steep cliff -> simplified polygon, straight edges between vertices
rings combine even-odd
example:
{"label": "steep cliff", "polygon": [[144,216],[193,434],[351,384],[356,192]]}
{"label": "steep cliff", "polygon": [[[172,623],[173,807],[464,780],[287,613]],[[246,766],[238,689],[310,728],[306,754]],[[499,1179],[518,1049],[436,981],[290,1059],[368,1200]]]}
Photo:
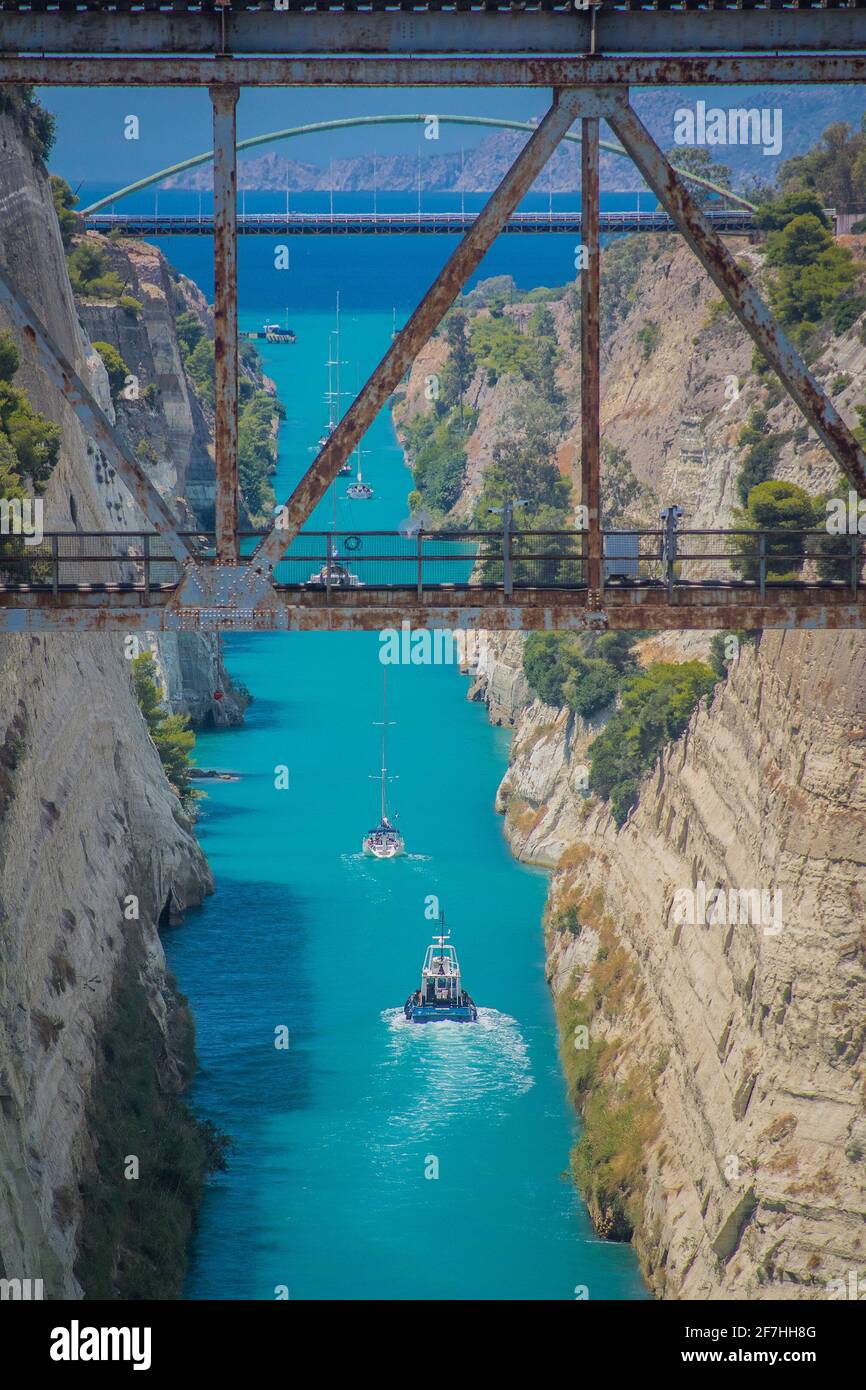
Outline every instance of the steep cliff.
{"label": "steep cliff", "polygon": [[[619,831],[608,810],[576,788],[586,756],[586,731],[566,713],[532,705],[518,718],[512,761],[499,796],[512,846],[525,857],[554,866],[546,930],[550,981],[557,999],[567,1071],[580,1061],[573,1088],[587,1120],[587,1140],[576,1164],[600,1230],[633,1237],[654,1290],[667,1298],[819,1298],[852,1269],[864,1273],[863,1221],[866,1214],[866,1061],[866,640],[859,634],[768,633],[756,649],[746,646],[709,708],[702,707],[643,784],[638,806]],[[681,922],[680,895],[702,883],[712,890],[766,890],[781,911],[743,922],[739,909],[720,907],[712,924]],[[602,1160],[601,1121],[622,1124],[612,1148],[620,1166]]]}
{"label": "steep cliff", "polygon": [[[866,1109],[864,1105],[866,1014],[866,641],[860,633],[767,633],[758,644],[744,643],[729,673],[641,782],[637,804],[619,827],[609,804],[588,793],[593,743],[613,715],[611,705],[586,718],[536,698],[524,674],[524,636],[483,634],[470,697],[487,701],[492,720],[514,728],[510,763],[495,800],[514,854],[552,871],[544,935],[569,1090],[584,1122],[572,1169],[600,1235],[634,1242],[651,1287],[664,1298],[828,1298],[866,1268]],[[679,502],[689,526],[730,527],[744,458],[743,429],[760,409],[773,450],[771,475],[818,493],[833,486],[837,470],[779,389],[754,362],[750,344],[687,249],[668,238],[621,243],[603,262],[603,506],[615,508],[611,461],[624,456],[644,493],[633,503],[651,519],[659,503]],[[500,287],[494,327],[481,330],[495,286],[465,299],[469,349],[495,341],[497,353],[475,363],[466,391],[465,465],[450,516],[467,517],[508,445],[508,418],[518,396],[559,395],[560,428],[538,446],[536,457],[579,485],[578,347],[573,293],[548,293],[546,333],[558,350],[552,381],[522,344],[532,344],[534,305],[507,285]],[[808,345],[813,367],[853,427],[866,358],[860,299],[854,297],[849,327],[816,334]],[[455,359],[444,334],[423,350],[395,406],[395,418],[406,444],[436,442],[413,423],[436,409],[425,384],[454,381]],[[636,646],[641,665],[707,656],[708,633],[646,635]],[[735,253],[761,285],[767,273],[762,247],[740,242]],[[519,476],[508,475],[513,494],[527,496]]]}
{"label": "steep cliff", "polygon": [[[213,332],[212,310],[195,284],[172,268],[158,248],[137,240],[104,237],[91,233],[87,237],[122,284],[126,295],[141,307],[130,311],[124,304],[85,294],[77,295],[78,314],[91,342],[107,343],[116,348],[134,380],[128,395],[116,391],[111,407],[119,434],[189,530],[208,523],[213,511],[215,482],[211,420],[187,375],[175,325],[179,312],[193,314],[209,337]],[[223,664],[215,638],[207,633],[178,633],[155,636],[152,642],[166,693],[166,704],[172,712],[188,714],[195,728],[241,724],[249,696],[235,686]]]}
{"label": "steep cliff", "polygon": [[[111,1136],[94,1119],[97,1094],[110,1088],[121,1112],[130,1092],[119,1054],[105,1050],[122,998],[135,1000],[148,1024],[140,1035],[137,1062],[154,1095],[173,1097],[190,1076],[191,1023],[166,974],[158,932],[211,890],[211,874],[168,782],[135,702],[120,640],[105,636],[3,637],[0,641],[0,1272],[5,1277],[43,1279],[45,1297],[78,1296],[82,1286],[75,1272],[86,1236],[81,1187],[95,1183],[124,1209],[135,1186],[110,1162]],[[79,328],[48,182],[14,118],[0,115],[0,259],[80,372],[107,403],[106,373]],[[111,530],[135,525],[130,500],[22,340],[20,380],[35,406],[62,425],[60,456],[45,495],[46,528]],[[118,1222],[88,1268],[112,1289],[125,1283],[122,1265],[137,1255],[135,1235]],[[139,1091],[141,1134],[153,1118],[149,1089]],[[197,1144],[198,1128],[184,1110],[179,1122],[191,1145]],[[139,1153],[145,1182],[152,1176],[156,1148]],[[178,1267],[163,1270],[166,1289],[175,1287]]]}

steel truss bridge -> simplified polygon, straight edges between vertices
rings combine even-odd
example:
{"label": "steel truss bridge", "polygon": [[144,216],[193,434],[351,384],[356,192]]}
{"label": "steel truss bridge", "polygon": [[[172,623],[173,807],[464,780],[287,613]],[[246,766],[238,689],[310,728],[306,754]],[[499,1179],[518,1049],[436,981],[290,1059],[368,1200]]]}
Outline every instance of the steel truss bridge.
{"label": "steel truss bridge", "polygon": [[[237,231],[239,235],[265,236],[424,235],[458,235],[469,230],[476,216],[472,212],[364,213],[275,213],[238,214]],[[106,233],[116,230],[127,236],[158,237],[177,235],[213,235],[215,224],[212,214],[156,214],[94,214],[86,218],[87,228]],[[581,213],[558,212],[514,213],[503,225],[502,234],[540,234],[563,233],[581,235]],[[599,232],[603,234],[677,231],[676,222],[663,212],[602,212],[599,219]],[[722,211],[707,212],[708,223],[718,232],[739,235],[753,231],[756,226],[754,215],[742,210]]]}
{"label": "steel truss bridge", "polygon": [[[823,627],[866,627],[866,586],[863,581],[866,538],[855,533],[829,539],[826,531],[657,530],[603,532],[605,613],[591,607],[589,586],[589,532],[576,530],[526,531],[505,526],[504,531],[301,531],[275,568],[267,607],[211,615],[214,628],[374,630],[405,620],[422,627],[550,628],[580,622],[589,629]],[[0,600],[8,612],[7,629],[37,630],[62,626],[97,630],[120,623],[127,629],[182,630],[200,625],[200,609],[188,603],[183,563],[174,558],[166,539],[151,532],[75,533],[50,532],[34,545],[15,538],[13,555],[0,556]],[[215,536],[184,532],[202,566],[214,562]],[[238,537],[246,549],[263,539],[260,531]]]}
{"label": "steel truss bridge", "polygon": [[[643,125],[629,100],[633,86],[852,83],[866,81],[866,14],[862,3],[684,0],[682,4],[602,0],[577,9],[563,0],[417,2],[315,3],[311,0],[266,0],[254,6],[227,0],[12,4],[0,0],[0,84],[208,88],[213,110],[216,411],[215,428],[215,531],[212,545],[178,530],[177,520],[19,290],[11,267],[0,274],[0,303],[31,357],[37,357],[135,499],[143,519],[139,535],[76,537],[93,552],[76,558],[92,577],[70,581],[62,536],[48,537],[49,553],[27,579],[3,562],[0,630],[172,628],[242,629],[391,627],[403,622],[452,627],[660,628],[864,625],[862,554],[854,542],[829,566],[811,555],[805,536],[793,570],[806,578],[777,577],[778,543],[769,535],[731,578],[730,534],[705,533],[698,550],[675,557],[641,537],[643,565],[663,569],[616,580],[606,560],[600,515],[599,342],[599,124],[603,119],[856,492],[866,497],[866,453],[771,315],[713,225]],[[550,107],[266,532],[245,542],[238,532],[237,414],[238,410],[236,107],[242,87],[530,87],[552,91]],[[378,557],[393,569],[378,583],[357,573],[370,536],[345,557],[335,536],[307,554],[303,525],[556,149],[578,120],[581,134],[581,236],[590,264],[581,273],[581,498],[589,523],[579,538],[536,536],[534,561],[505,530],[500,557],[473,550],[465,534],[447,564],[465,564],[463,574],[436,573],[431,540],[422,535],[413,581],[392,567],[413,562],[397,548]],[[132,568],[112,580],[96,575],[112,543],[128,548],[107,560]],[[334,581],[336,563],[362,582]]]}

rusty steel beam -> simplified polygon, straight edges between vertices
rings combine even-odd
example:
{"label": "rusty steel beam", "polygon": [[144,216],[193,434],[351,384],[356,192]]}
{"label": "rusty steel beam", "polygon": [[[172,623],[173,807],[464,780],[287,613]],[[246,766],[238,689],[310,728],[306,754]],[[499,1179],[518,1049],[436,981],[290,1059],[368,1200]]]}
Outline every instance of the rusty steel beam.
{"label": "rusty steel beam", "polygon": [[188,559],[192,553],[189,541],[177,533],[177,520],[161,495],[142,471],[137,460],[125,449],[110,421],[27,300],[9,281],[4,272],[0,270],[0,304],[11,321],[35,352],[48,377],[67,400],[86,431],[93,438],[131,493],[141,511],[157,532],[165,538],[173,557],[181,561]]}
{"label": "rusty steel beam", "polygon": [[704,214],[628,102],[623,102],[609,118],[612,128],[669,215],[675,220],[685,239],[742,324],[850,482],[862,496],[866,496],[866,455],[831,401],[810,372],[722,240],[708,222]]}
{"label": "rusty steel beam", "polygon": [[46,86],[200,87],[228,83],[240,86],[371,87],[448,87],[475,86],[563,88],[691,85],[840,84],[866,82],[866,55],[811,52],[795,55],[606,57],[597,54],[581,57],[461,58],[409,57],[356,58],[349,57],[153,58],[0,56],[0,84],[18,83]]}
{"label": "rusty steel beam", "polygon": [[422,300],[297,486],[274,524],[253,553],[253,561],[273,568],[327,489],[416,356],[431,335],[462,288],[579,113],[581,106],[592,101],[592,95],[581,92],[558,93],[551,107]]}
{"label": "rusty steel beam", "polygon": [[582,630],[663,631],[785,628],[866,630],[866,589],[855,599],[844,588],[818,585],[808,589],[782,586],[766,593],[722,588],[677,592],[673,603],[667,601],[666,590],[606,590],[604,610],[589,609],[585,592],[566,593],[561,590],[518,590],[509,598],[500,590],[430,591],[419,600],[411,589],[401,596],[362,590],[301,592],[274,589],[274,604],[262,611],[192,606],[174,608],[166,592],[135,596],[122,593],[0,593],[0,633],[47,631],[380,631],[408,621],[413,628],[442,628],[499,631],[528,630]]}
{"label": "rusty steel beam", "polygon": [[236,563],[238,556],[238,353],[236,113],[239,91],[237,87],[220,85],[209,88],[213,109],[214,245],[215,296],[214,301],[215,405],[214,431],[216,492],[215,508],[216,556],[224,564]]}
{"label": "rusty steel beam", "polygon": [[600,495],[600,273],[601,261],[599,235],[600,211],[599,180],[599,123],[596,117],[584,117],[582,122],[581,225],[582,244],[588,254],[588,264],[580,270],[581,314],[581,502],[587,510],[588,548],[587,578],[590,606],[600,606],[603,582]]}
{"label": "rusty steel beam", "polygon": [[[228,13],[224,40],[232,53],[344,52],[421,53],[590,52],[594,19],[589,11],[535,9],[525,14],[513,8],[507,14],[478,11],[438,13],[418,5],[368,12],[345,9],[340,13],[307,12],[295,5],[291,14],[261,8],[252,14],[234,6]],[[653,9],[609,9],[606,5],[595,17],[595,50],[604,53],[745,52],[861,49],[864,43],[863,16],[846,9],[804,8],[779,14],[740,8],[696,12]],[[161,11],[152,8],[130,15],[118,10],[24,12],[6,7],[2,20],[2,43],[7,49],[43,53],[214,53],[222,46],[222,27],[213,11],[196,13],[168,5]]]}

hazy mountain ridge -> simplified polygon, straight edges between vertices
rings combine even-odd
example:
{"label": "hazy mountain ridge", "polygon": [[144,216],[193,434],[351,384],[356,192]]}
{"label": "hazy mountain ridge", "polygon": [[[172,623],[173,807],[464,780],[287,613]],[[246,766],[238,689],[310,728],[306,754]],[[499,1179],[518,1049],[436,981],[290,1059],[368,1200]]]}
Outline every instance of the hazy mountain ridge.
{"label": "hazy mountain ridge", "polygon": [[[498,130],[462,150],[439,153],[436,140],[424,139],[419,119],[418,154],[379,154],[369,148],[361,155],[333,160],[327,165],[295,159],[273,151],[257,156],[240,155],[237,186],[242,190],[305,192],[318,191],[417,191],[449,191],[482,192],[495,188],[526,138],[520,131]],[[812,147],[819,132],[838,120],[857,125],[866,111],[866,94],[859,89],[789,87],[658,89],[635,92],[632,103],[655,139],[666,150],[674,147],[674,113],[702,101],[709,107],[782,110],[782,142],[779,156],[767,156],[760,145],[709,146],[713,159],[733,169],[733,185],[740,188],[752,178],[772,182],[783,161]],[[534,187],[538,191],[564,192],[580,188],[580,144],[570,142],[559,147]],[[642,186],[640,177],[629,159],[603,151],[601,158],[601,185],[608,190],[635,190]],[[167,179],[163,187],[202,190],[212,189],[212,167],[209,163]],[[618,144],[608,127],[602,126],[602,139]],[[810,114],[808,124],[798,119],[807,100]],[[475,137],[474,127],[466,126],[467,140]]]}

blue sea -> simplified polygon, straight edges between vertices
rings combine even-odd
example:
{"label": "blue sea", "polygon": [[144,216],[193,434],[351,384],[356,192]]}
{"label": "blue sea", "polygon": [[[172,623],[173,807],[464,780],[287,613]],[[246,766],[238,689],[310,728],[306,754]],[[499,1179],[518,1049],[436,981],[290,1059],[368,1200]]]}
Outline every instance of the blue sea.
{"label": "blue sea", "polygon": [[[198,736],[199,765],[238,773],[239,781],[209,784],[198,827],[216,877],[217,893],[165,938],[169,960],[195,1016],[200,1067],[191,1097],[196,1110],[233,1138],[228,1168],[208,1186],[184,1294],[188,1299],[573,1300],[584,1285],[591,1300],[648,1298],[632,1248],[600,1241],[564,1172],[577,1129],[561,1075],[541,938],[546,876],[512,859],[494,808],[495,791],[507,765],[508,735],[489,726],[483,706],[467,702],[467,680],[451,665],[388,668],[390,799],[407,842],[405,859],[381,863],[360,856],[361,836],[377,818],[382,676],[377,633],[227,636],[224,648],[228,668],[255,695],[243,729]],[[288,411],[281,433],[277,498],[284,499],[310,462],[327,419],[325,366],[337,292],[341,295],[343,384],[348,392],[373,368],[453,247],[451,238],[294,239],[288,271],[275,270],[271,239],[242,238],[239,257],[240,327],[287,317],[298,337],[295,346],[263,345],[264,365]],[[401,1004],[418,983],[433,896],[444,907],[467,987],[480,1007],[479,1024],[408,1025]],[[338,522],[349,529],[391,528],[405,516],[411,481],[385,410],[365,438],[364,475],[376,491],[372,502],[348,503],[338,482]],[[501,237],[474,278],[510,272],[520,288],[560,284],[574,276],[573,237]],[[159,242],[170,260],[212,296],[211,241],[187,237]],[[162,193],[159,210],[196,208],[197,194]],[[249,212],[279,207],[280,194],[247,195]],[[337,195],[337,211],[370,206],[369,195]],[[292,196],[292,207],[326,207],[327,195]],[[380,195],[379,206],[414,208],[411,195]],[[333,503],[328,496],[311,524],[330,525]],[[425,210],[460,201],[424,195]],[[632,206],[633,194],[607,206]]]}

